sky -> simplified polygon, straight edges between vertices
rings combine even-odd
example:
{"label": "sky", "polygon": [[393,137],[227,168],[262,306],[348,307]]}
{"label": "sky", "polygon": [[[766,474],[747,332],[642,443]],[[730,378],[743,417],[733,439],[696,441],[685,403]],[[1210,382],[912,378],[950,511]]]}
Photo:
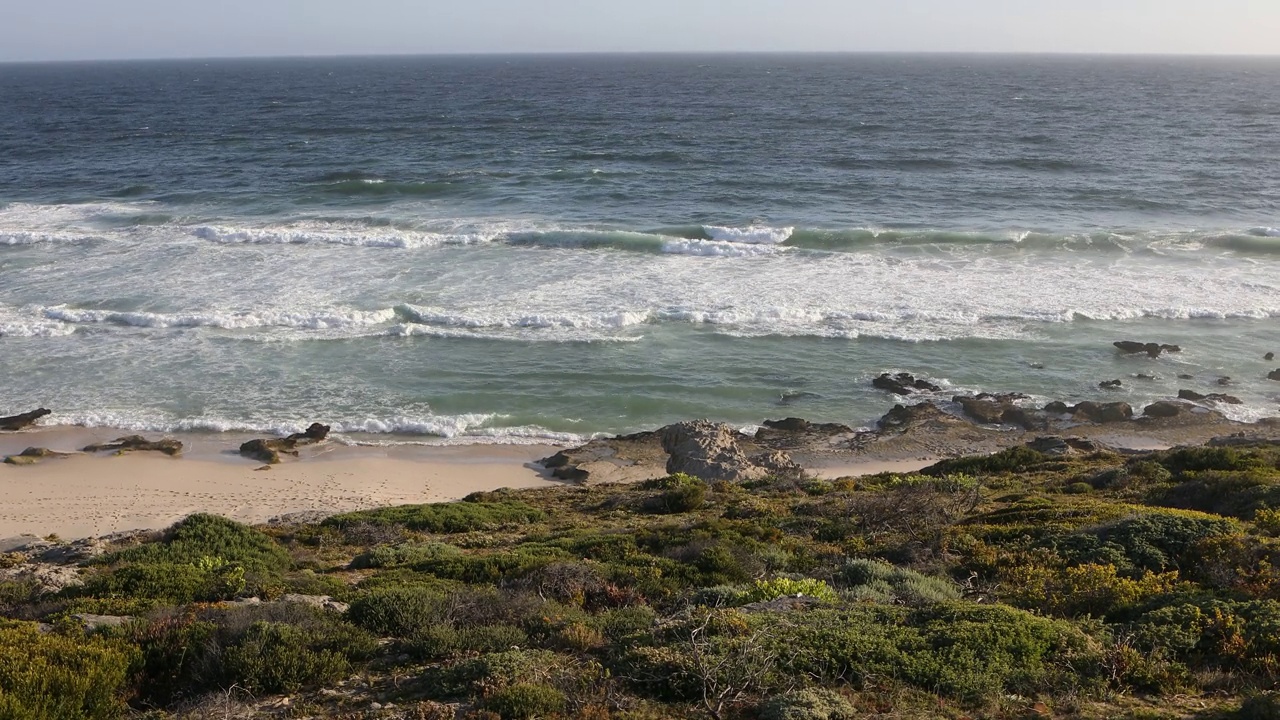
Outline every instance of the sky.
{"label": "sky", "polygon": [[0,0],[0,61],[323,55],[569,52],[739,52],[743,51],[1156,53],[1181,54],[1280,54],[1280,0],[270,0]]}

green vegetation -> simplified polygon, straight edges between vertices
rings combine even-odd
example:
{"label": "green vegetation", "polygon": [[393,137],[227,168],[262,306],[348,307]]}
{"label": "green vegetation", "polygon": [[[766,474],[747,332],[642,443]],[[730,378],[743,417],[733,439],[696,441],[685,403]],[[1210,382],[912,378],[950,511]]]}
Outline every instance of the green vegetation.
{"label": "green vegetation", "polygon": [[[1274,717],[1280,672],[1280,447],[1188,448],[1147,454],[1050,457],[1026,449],[941,463],[923,473],[833,481],[766,480],[742,486],[679,475],[634,485],[483,493],[454,504],[391,508],[340,515],[319,524],[255,529],[204,514],[188,518],[154,540],[116,549],[82,566],[83,584],[50,594],[31,581],[0,582],[0,718],[195,718],[257,713],[279,717],[364,718],[837,720],[849,718],[1251,718]],[[74,614],[128,615],[135,619],[89,631]],[[286,593],[332,596],[350,609],[292,598]]]}

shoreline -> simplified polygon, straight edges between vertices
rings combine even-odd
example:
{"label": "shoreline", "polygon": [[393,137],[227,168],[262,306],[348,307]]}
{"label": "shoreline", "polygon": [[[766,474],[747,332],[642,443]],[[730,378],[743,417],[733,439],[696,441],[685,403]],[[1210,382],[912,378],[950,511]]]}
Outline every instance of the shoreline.
{"label": "shoreline", "polygon": [[[6,489],[6,500],[0,503],[0,546],[34,536],[73,540],[130,531],[162,529],[193,513],[208,512],[251,524],[262,524],[287,515],[309,518],[383,506],[455,501],[477,491],[573,486],[588,482],[630,482],[663,474],[666,457],[651,437],[632,448],[635,436],[595,440],[584,445],[420,442],[357,444],[330,441],[298,447],[299,455],[268,466],[239,454],[239,444],[262,434],[198,431],[146,435],[147,439],[174,438],[184,443],[180,457],[140,451],[123,454],[80,452],[83,447],[138,433],[117,428],[41,425],[0,434],[0,456],[15,455],[32,446],[68,455],[43,458],[30,466],[0,465],[0,481]],[[806,472],[824,480],[889,472],[912,473],[948,457],[987,454],[1031,440],[1038,433],[983,426],[921,404],[905,424],[869,431],[818,425],[794,433],[762,430],[753,441],[790,452]],[[1125,451],[1159,450],[1178,445],[1201,445],[1214,437],[1249,431],[1280,438],[1280,425],[1273,423],[1238,423],[1209,412],[1196,411],[1172,420],[1144,418],[1109,424],[1071,424],[1041,433],[1088,438]],[[584,472],[578,480],[540,462],[567,452]]]}

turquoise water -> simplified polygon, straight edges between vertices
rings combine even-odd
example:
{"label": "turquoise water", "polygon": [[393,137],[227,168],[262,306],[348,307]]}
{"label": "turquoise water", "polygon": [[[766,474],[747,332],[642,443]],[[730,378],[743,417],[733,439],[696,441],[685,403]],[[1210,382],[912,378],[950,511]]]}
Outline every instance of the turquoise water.
{"label": "turquoise water", "polygon": [[[1045,399],[1119,398],[1137,405],[1189,388],[1216,393],[1222,375],[1245,404],[1227,410],[1241,420],[1276,414],[1279,388],[1262,356],[1280,343],[1280,61],[869,56],[429,58],[0,66],[0,415],[47,405],[65,422],[146,429],[293,430],[319,419],[366,440],[528,441],[630,431],[698,415],[747,425],[786,414],[862,426],[898,400],[868,385],[879,372],[905,370],[940,379],[946,391],[1024,391]],[[1156,359],[1118,356],[1110,343],[1122,339],[1177,343],[1186,351]],[[1126,388],[1102,392],[1096,384],[1117,377]]]}

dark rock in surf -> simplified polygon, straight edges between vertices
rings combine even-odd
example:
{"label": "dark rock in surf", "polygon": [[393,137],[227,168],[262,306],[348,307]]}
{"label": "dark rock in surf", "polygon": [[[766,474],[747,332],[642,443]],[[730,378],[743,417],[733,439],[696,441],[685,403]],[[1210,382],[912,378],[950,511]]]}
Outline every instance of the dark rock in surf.
{"label": "dark rock in surf", "polygon": [[1091,401],[1086,401],[1078,404],[1072,408],[1072,414],[1074,418],[1100,424],[1121,422],[1132,418],[1134,413],[1130,405],[1122,402],[1108,403],[1099,403]]}
{"label": "dark rock in surf", "polygon": [[802,391],[800,392],[793,392],[783,393],[778,400],[778,404],[783,406],[806,400],[820,399],[821,396],[815,393]]}
{"label": "dark rock in surf", "polygon": [[1158,357],[1162,352],[1168,352],[1172,353],[1181,352],[1181,347],[1176,345],[1153,343],[1142,343],[1134,341],[1117,341],[1112,344],[1123,353],[1130,354],[1134,354],[1145,353],[1154,358]]}
{"label": "dark rock in surf", "polygon": [[1268,379],[1275,381],[1280,381],[1280,368],[1268,374]]}
{"label": "dark rock in surf", "polygon": [[241,445],[239,451],[241,455],[250,458],[269,464],[278,464],[281,460],[281,453],[297,456],[299,452],[295,449],[301,445],[315,444],[326,439],[331,429],[328,425],[313,423],[304,432],[292,434],[284,438],[272,439],[257,439],[246,442]]}
{"label": "dark rock in surf", "polygon": [[907,396],[919,392],[940,392],[942,388],[923,378],[917,378],[909,373],[899,373],[895,375],[885,373],[872,380],[872,386],[899,395]]}
{"label": "dark rock in surf", "polygon": [[1203,394],[1187,389],[1181,389],[1178,395],[1179,399],[1197,402],[1203,402],[1222,403],[1234,405],[1242,404],[1242,400],[1234,396],[1223,394],[1214,393],[1210,394]]}
{"label": "dark rock in surf", "polygon": [[1185,402],[1167,401],[1158,401],[1145,407],[1143,413],[1146,417],[1155,418],[1170,418],[1183,416],[1191,413],[1195,407]]}
{"label": "dark rock in surf", "polygon": [[1118,379],[1106,381],[1099,383],[1099,388],[1106,389],[1115,389],[1122,388],[1122,381]]}
{"label": "dark rock in surf", "polygon": [[1275,352],[1269,352],[1264,355],[1263,359],[1266,361],[1271,361],[1275,359]]}
{"label": "dark rock in surf", "polygon": [[16,431],[21,430],[35,424],[38,420],[53,413],[50,409],[40,408],[33,411],[12,416],[4,417],[0,417],[0,430],[7,431]]}

